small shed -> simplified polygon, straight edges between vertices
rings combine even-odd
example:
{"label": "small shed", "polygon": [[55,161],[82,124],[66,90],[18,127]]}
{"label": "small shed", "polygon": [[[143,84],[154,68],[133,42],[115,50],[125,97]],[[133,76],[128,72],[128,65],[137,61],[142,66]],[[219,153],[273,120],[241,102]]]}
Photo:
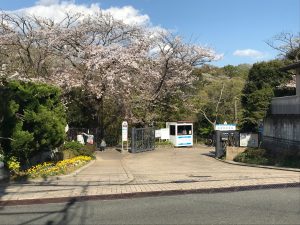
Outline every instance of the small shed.
{"label": "small shed", "polygon": [[166,127],[169,128],[170,136],[170,140],[172,144],[176,147],[182,147],[189,146],[193,146],[193,124],[192,122],[184,121],[179,121],[177,122],[168,122],[166,123]]}

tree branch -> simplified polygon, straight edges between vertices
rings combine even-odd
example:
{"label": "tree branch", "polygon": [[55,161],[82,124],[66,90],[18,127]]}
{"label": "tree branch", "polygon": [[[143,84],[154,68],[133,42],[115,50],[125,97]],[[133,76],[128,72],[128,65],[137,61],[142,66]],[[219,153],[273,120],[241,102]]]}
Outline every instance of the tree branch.
{"label": "tree branch", "polygon": [[219,105],[221,102],[222,97],[225,85],[224,86],[224,82],[222,85],[222,89],[221,89],[219,98],[216,106],[215,113],[216,113],[215,118],[215,123],[217,120],[218,113]]}
{"label": "tree branch", "polygon": [[206,114],[205,111],[204,112],[201,108],[200,111],[208,122],[214,126],[215,126],[216,121],[214,122],[211,121]]}
{"label": "tree branch", "polygon": [[0,139],[4,139],[8,140],[15,141],[14,139],[5,137],[0,137]]}

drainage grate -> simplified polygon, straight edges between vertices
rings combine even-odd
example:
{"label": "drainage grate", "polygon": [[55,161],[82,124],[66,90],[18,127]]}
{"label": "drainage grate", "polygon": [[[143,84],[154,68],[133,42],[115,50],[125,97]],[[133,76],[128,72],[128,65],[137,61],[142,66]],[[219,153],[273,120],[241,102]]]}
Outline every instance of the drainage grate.
{"label": "drainage grate", "polygon": [[188,183],[199,182],[196,180],[179,180],[175,181],[171,181],[170,183]]}
{"label": "drainage grate", "polygon": [[203,178],[208,178],[213,176],[202,176],[198,175],[200,176],[196,175],[189,175],[189,177]]}

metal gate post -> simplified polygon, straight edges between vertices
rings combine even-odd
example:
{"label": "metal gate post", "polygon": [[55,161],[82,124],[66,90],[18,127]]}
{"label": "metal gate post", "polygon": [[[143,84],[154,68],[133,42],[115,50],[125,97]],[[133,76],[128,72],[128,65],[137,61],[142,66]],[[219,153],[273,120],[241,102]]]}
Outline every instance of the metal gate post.
{"label": "metal gate post", "polygon": [[155,127],[153,127],[152,130],[152,146],[151,146],[154,150],[155,148]]}
{"label": "metal gate post", "polygon": [[216,138],[215,153],[215,157],[217,158],[221,157],[222,146],[221,139],[221,132],[218,130],[216,130],[216,135],[215,139]]}
{"label": "metal gate post", "polygon": [[135,136],[136,132],[136,128],[133,127],[132,129],[131,144],[131,152],[134,153],[135,153],[135,141],[136,137]]}

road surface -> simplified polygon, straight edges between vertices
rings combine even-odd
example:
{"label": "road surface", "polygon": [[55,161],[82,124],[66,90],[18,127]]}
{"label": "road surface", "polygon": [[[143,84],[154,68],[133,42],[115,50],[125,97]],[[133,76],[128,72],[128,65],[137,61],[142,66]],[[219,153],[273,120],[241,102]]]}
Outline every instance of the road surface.
{"label": "road surface", "polygon": [[15,206],[5,206],[0,209],[0,224],[43,224],[47,225],[62,224],[165,224],[300,224],[300,188],[287,188],[285,189],[277,189],[248,191],[225,193],[203,194],[197,194],[157,197],[152,197],[116,200],[75,202],[77,201],[71,201],[67,203]]}

